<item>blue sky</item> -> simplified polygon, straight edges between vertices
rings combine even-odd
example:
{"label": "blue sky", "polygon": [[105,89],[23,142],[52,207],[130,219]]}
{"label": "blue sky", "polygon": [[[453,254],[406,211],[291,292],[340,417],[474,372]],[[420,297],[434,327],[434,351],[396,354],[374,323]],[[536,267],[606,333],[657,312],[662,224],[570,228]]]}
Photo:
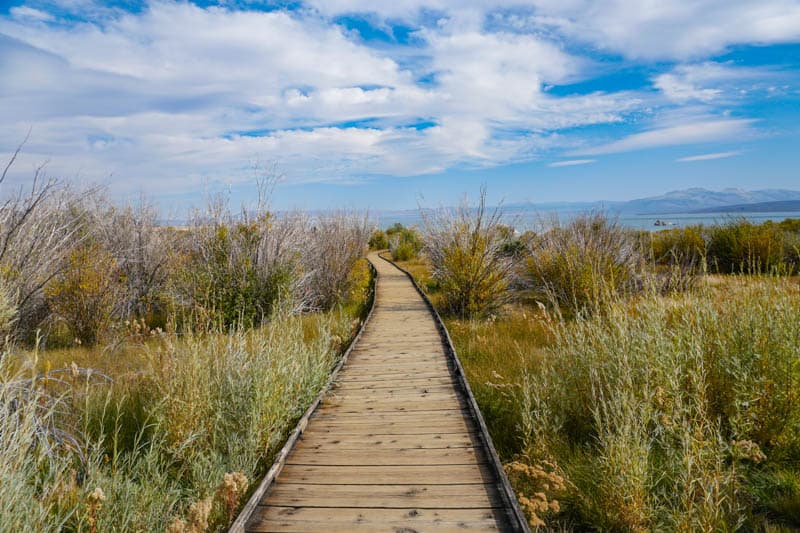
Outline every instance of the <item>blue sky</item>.
{"label": "blue sky", "polygon": [[176,211],[199,201],[205,193],[226,190],[236,202],[252,196],[257,176],[280,174],[275,207],[399,209],[453,202],[487,183],[491,200],[547,202],[634,198],[692,186],[800,189],[800,2],[783,0],[707,0],[654,2],[567,0],[459,0],[202,1],[146,0],[13,0],[0,3],[0,155],[5,161],[30,128],[31,136],[9,179],[23,184],[44,160],[51,176],[107,184],[116,199],[132,198],[143,192]]}

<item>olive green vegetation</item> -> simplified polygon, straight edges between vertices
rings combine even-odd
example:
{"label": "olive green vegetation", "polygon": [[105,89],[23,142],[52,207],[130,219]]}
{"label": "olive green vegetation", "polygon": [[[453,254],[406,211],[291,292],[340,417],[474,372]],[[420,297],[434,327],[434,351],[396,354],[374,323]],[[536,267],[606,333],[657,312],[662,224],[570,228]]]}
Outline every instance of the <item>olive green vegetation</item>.
{"label": "olive green vegetation", "polygon": [[269,317],[280,298],[288,296],[293,273],[291,264],[278,264],[269,269],[261,269],[255,259],[261,229],[270,223],[268,217],[248,224],[221,225],[203,235],[199,246],[187,246],[180,255],[173,257],[173,261],[180,265],[171,281],[177,292],[191,303],[191,312],[213,324],[228,328],[237,324],[248,328],[260,324],[264,317]]}
{"label": "olive green vegetation", "polygon": [[406,261],[417,257],[422,247],[422,243],[419,233],[415,227],[406,227],[400,223],[396,223],[386,230],[375,230],[370,237],[369,244],[370,248],[376,250],[381,250],[388,249],[393,259],[399,261]]}
{"label": "olive green vegetation", "polygon": [[732,218],[722,223],[706,226],[700,225],[677,229],[664,230],[652,233],[652,251],[654,259],[661,264],[674,263],[676,260],[698,264],[705,261],[710,272],[729,273],[769,273],[777,270],[779,274],[789,274],[796,273],[800,267],[800,219],[789,219],[779,222],[767,221],[760,224],[755,224],[742,218]]}
{"label": "olive green vegetation", "polygon": [[[491,433],[533,527],[557,530],[651,531],[779,531],[800,528],[800,312],[800,279],[794,278],[799,221],[755,225],[738,219],[720,225],[670,230],[645,234],[623,230],[605,217],[590,216],[525,239],[525,253],[513,255],[515,277],[509,282],[514,301],[484,318],[446,316],[445,321]],[[433,281],[433,268],[421,259],[400,264],[410,270],[445,315],[443,287]],[[688,283],[663,283],[664,277],[678,267]]]}

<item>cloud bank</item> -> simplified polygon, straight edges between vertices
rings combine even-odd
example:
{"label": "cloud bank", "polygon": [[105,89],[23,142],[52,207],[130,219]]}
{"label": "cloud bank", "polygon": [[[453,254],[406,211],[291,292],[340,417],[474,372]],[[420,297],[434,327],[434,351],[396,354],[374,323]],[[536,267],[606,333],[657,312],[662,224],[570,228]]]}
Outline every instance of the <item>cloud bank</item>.
{"label": "cloud bank", "polygon": [[[21,180],[31,165],[49,158],[52,172],[108,180],[117,190],[185,191],[204,181],[235,182],[249,179],[254,159],[276,161],[291,181],[342,181],[361,176],[400,176],[433,173],[455,168],[482,168],[569,154],[593,156],[672,145],[717,142],[748,135],[758,123],[750,116],[730,117],[743,92],[775,80],[777,73],[707,59],[735,44],[771,44],[800,41],[800,5],[780,0],[648,3],[569,1],[495,2],[490,10],[481,1],[407,0],[374,3],[357,0],[313,1],[288,9],[268,9],[260,2],[228,3],[203,7],[189,2],[158,0],[137,3],[127,10],[88,0],[36,0],[17,5],[0,18],[0,111],[5,123],[0,135],[0,156],[11,152],[31,126],[34,133],[17,171]],[[646,85],[635,89],[572,90],[601,71],[610,58],[622,65],[668,62]],[[615,138],[590,134],[593,127],[617,127]],[[591,163],[591,158],[550,163],[554,167]],[[679,124],[674,121],[675,109],[683,110]]]}

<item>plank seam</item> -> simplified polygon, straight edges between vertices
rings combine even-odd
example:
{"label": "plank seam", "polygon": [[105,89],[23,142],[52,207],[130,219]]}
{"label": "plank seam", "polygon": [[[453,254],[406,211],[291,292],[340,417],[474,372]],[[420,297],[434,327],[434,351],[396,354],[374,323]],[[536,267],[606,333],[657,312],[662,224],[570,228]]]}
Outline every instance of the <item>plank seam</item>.
{"label": "plank seam", "polygon": [[397,510],[406,510],[410,509],[431,510],[442,510],[449,511],[453,510],[498,509],[504,509],[504,506],[489,505],[485,506],[444,507],[439,506],[431,507],[415,505],[400,507],[378,506],[349,506],[351,505],[337,506],[309,505],[289,505],[291,504],[275,505],[270,504],[268,505],[259,505],[260,508],[281,508],[304,509],[308,508],[319,509],[362,509]]}

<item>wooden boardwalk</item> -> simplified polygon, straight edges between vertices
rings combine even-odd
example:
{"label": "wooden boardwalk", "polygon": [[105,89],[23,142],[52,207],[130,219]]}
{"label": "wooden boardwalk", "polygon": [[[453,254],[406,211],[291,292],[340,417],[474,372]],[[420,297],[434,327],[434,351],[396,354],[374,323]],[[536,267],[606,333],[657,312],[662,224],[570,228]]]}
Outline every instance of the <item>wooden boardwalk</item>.
{"label": "wooden boardwalk", "polygon": [[520,524],[519,509],[510,497],[507,482],[499,470],[497,459],[468,388],[461,383],[458,364],[448,351],[449,339],[441,333],[436,317],[408,277],[393,265],[373,254],[369,258],[378,272],[374,310],[332,386],[306,420],[303,431],[272,470],[279,475],[254,496],[231,531],[370,531],[527,530],[527,524]]}

